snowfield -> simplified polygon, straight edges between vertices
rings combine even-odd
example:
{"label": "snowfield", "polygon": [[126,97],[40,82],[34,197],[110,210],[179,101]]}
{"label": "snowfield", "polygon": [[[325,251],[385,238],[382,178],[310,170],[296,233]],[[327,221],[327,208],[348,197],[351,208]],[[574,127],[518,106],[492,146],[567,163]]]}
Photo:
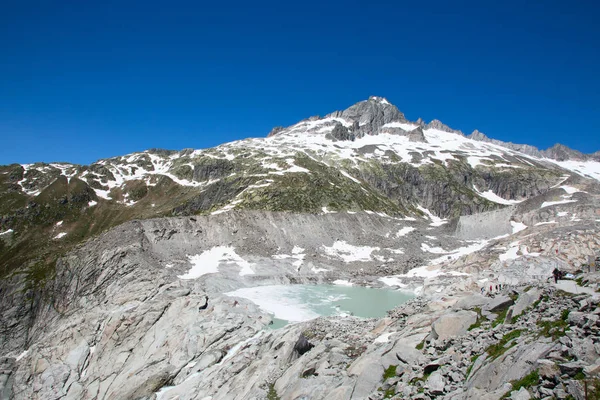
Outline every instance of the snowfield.
{"label": "snowfield", "polygon": [[234,251],[233,247],[227,246],[217,246],[198,255],[188,256],[189,260],[193,267],[185,274],[178,277],[181,279],[195,279],[206,274],[219,272],[219,266],[222,264],[234,264],[240,268],[239,275],[241,276],[254,274],[252,267],[252,265],[243,259]]}

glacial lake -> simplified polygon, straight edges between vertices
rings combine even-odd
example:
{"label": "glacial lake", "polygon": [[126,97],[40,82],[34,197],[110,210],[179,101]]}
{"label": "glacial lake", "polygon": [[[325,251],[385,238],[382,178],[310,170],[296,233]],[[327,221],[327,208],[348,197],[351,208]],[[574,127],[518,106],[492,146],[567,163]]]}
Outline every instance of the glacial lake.
{"label": "glacial lake", "polygon": [[345,315],[352,315],[365,318],[380,317],[386,316],[386,312],[414,297],[413,294],[396,290],[380,288],[369,288],[358,286],[328,285],[273,285],[244,288],[224,294],[231,296],[245,298],[255,303],[264,311],[274,316],[273,324],[269,327],[276,329],[291,323],[304,321],[316,318],[320,316]]}

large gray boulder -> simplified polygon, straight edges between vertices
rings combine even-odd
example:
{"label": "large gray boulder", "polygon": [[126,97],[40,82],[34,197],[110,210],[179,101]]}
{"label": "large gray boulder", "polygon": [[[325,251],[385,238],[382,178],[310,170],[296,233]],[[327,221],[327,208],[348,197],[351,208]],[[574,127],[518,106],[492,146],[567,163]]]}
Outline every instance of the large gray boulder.
{"label": "large gray boulder", "polygon": [[558,346],[553,343],[536,342],[530,343],[523,342],[509,349],[502,355],[495,359],[473,367],[473,371],[466,382],[467,394],[477,392],[480,390],[493,391],[500,389],[507,382],[519,380],[532,371],[537,365],[536,361],[543,358]]}
{"label": "large gray boulder", "polygon": [[527,292],[520,294],[515,304],[512,306],[507,315],[507,318],[515,317],[520,315],[529,307],[536,301],[538,300],[541,294],[540,290],[533,288]]}
{"label": "large gray boulder", "polygon": [[441,316],[432,324],[432,335],[435,339],[443,341],[449,338],[462,335],[466,333],[469,327],[477,321],[477,313],[470,311],[463,310],[461,311],[448,313]]}

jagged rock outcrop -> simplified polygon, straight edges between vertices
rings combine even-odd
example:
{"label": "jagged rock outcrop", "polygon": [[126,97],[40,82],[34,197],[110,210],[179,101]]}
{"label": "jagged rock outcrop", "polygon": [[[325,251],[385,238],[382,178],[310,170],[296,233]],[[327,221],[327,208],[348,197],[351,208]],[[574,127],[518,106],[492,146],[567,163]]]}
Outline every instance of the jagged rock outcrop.
{"label": "jagged rock outcrop", "polygon": [[356,138],[356,134],[345,127],[341,124],[336,124],[331,133],[327,134],[327,138],[328,136],[334,140],[348,140],[352,141]]}
{"label": "jagged rock outcrop", "polygon": [[341,118],[358,123],[358,131],[354,132],[357,138],[366,135],[373,135],[378,133],[381,127],[386,124],[392,122],[405,122],[406,120],[403,113],[400,112],[397,107],[391,104],[384,98],[372,96],[368,100],[360,102],[343,111],[337,111],[326,116],[326,118],[330,117],[335,118]]}
{"label": "jagged rock outcrop", "polygon": [[558,143],[546,150],[542,151],[542,154],[546,157],[560,161],[571,160],[575,160],[579,161],[588,159],[589,157],[580,152],[576,150],[571,149],[566,146]]}
{"label": "jagged rock outcrop", "polygon": [[487,137],[485,134],[476,129],[469,135],[467,137],[474,140],[479,141],[491,143],[514,150],[531,156],[537,157],[541,157],[543,156],[539,149],[533,146],[524,144],[515,144],[511,142],[505,142]]}
{"label": "jagged rock outcrop", "polygon": [[462,136],[465,136],[462,132],[458,130],[454,130],[440,121],[436,119],[432,120],[432,121],[425,125],[425,129],[435,129],[446,132],[458,134]]}

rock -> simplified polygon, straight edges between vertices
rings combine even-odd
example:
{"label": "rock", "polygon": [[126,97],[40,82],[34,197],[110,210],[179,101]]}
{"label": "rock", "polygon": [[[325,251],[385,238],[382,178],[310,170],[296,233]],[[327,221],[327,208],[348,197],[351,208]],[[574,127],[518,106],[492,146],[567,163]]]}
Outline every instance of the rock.
{"label": "rock", "polygon": [[472,388],[484,389],[490,391],[494,391],[501,387],[504,383],[518,380],[522,378],[532,371],[537,360],[543,359],[556,345],[546,343],[534,342],[519,344],[512,348],[507,350],[503,355],[483,365],[473,372],[466,384],[468,394]]}
{"label": "rock", "polygon": [[571,311],[568,316],[567,319],[570,325],[576,325],[581,327],[585,324],[586,316],[588,314],[578,311]]}
{"label": "rock", "polygon": [[581,400],[585,400],[585,390],[581,381],[573,380],[571,380],[567,382],[567,393],[573,397],[578,400],[581,399]]}
{"label": "rock", "polygon": [[297,354],[301,356],[309,351],[314,347],[302,333],[299,338],[295,344],[293,349]]}
{"label": "rock", "polygon": [[448,313],[443,315],[432,324],[432,334],[435,339],[443,341],[449,338],[465,334],[470,326],[475,323],[477,319],[477,315],[474,311],[461,311]]}
{"label": "rock", "polygon": [[420,365],[423,361],[424,357],[422,353],[413,346],[401,339],[395,343],[392,351],[396,356],[398,360],[408,365]]}
{"label": "rock", "polygon": [[509,315],[507,315],[507,318],[515,317],[520,315],[530,306],[539,299],[541,292],[540,290],[534,288],[524,293],[520,294],[516,302],[512,307]]}
{"label": "rock", "polygon": [[557,365],[552,361],[544,359],[539,359],[536,363],[537,365],[539,376],[546,379],[552,380],[559,375],[560,375],[560,371]]}
{"label": "rock", "polygon": [[528,390],[522,387],[519,391],[515,391],[511,393],[510,399],[517,400],[528,400],[532,398]]}
{"label": "rock", "polygon": [[444,389],[446,384],[442,375],[439,371],[435,371],[428,377],[425,383],[425,387],[430,394],[435,395],[440,395],[444,393]]}
{"label": "rock", "polygon": [[594,377],[600,376],[600,364],[594,364],[583,367],[583,372],[587,375],[585,376]]}
{"label": "rock", "polygon": [[460,309],[471,310],[476,307],[484,308],[486,304],[490,303],[491,299],[483,296],[479,294],[472,295],[463,297],[459,300],[458,300],[454,306],[455,309]]}
{"label": "rock", "polygon": [[507,309],[509,307],[514,304],[514,302],[510,297],[506,296],[497,296],[485,306],[486,311],[495,312]]}
{"label": "rock", "polygon": [[582,371],[585,366],[585,364],[579,361],[575,361],[571,362],[559,364],[560,373],[569,375],[569,376],[573,377],[578,373]]}

